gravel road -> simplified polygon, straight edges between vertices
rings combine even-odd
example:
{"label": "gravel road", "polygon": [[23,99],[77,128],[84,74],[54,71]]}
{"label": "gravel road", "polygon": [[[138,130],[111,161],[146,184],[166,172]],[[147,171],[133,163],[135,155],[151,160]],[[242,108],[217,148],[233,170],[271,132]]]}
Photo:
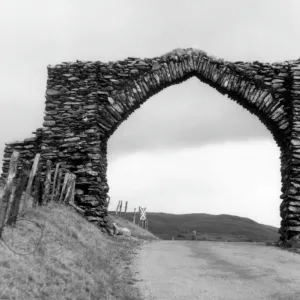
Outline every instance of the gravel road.
{"label": "gravel road", "polygon": [[200,300],[204,299],[225,300],[254,300],[261,299],[284,300],[300,300],[300,255],[276,248],[253,243],[232,243],[197,241],[158,241],[145,244],[140,248],[131,269],[135,272],[136,284],[146,300]]}

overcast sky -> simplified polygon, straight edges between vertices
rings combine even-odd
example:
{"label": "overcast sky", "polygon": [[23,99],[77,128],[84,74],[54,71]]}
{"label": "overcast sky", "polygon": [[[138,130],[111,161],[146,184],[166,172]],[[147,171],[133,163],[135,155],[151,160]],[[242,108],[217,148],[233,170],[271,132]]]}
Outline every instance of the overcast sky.
{"label": "overcast sky", "polygon": [[[233,61],[241,60],[248,61],[258,60],[271,62],[300,58],[300,34],[299,1],[254,0],[248,1],[235,0],[219,1],[157,0],[115,1],[35,0],[0,0],[0,33],[1,37],[0,98],[1,107],[0,128],[0,151],[2,156],[4,143],[31,137],[31,132],[42,125],[45,101],[47,65],[76,60],[99,60],[105,62],[123,59],[129,56],[145,58],[158,56],[175,48],[195,47],[216,56]],[[109,141],[109,158],[108,175],[112,208],[121,200],[128,201],[130,210],[139,206],[146,206],[147,210],[177,213],[190,213],[233,214],[251,218],[261,223],[279,226],[280,185],[279,158],[280,153],[271,135],[255,117],[229,99],[192,77],[183,84],[173,86],[152,97],[126,121],[117,130]]]}

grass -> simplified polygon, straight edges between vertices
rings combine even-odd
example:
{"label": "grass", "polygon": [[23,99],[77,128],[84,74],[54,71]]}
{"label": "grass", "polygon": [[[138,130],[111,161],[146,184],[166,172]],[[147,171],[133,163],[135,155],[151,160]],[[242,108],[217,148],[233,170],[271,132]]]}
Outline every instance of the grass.
{"label": "grass", "polygon": [[[110,216],[111,221],[115,221],[120,225],[125,225],[131,229],[134,238],[116,237],[110,237],[104,234],[95,226],[84,219],[71,208],[53,203],[36,209],[28,208],[24,216],[27,220],[20,219],[15,228],[5,227],[3,234],[3,239],[7,245],[1,242],[0,253],[0,300],[7,299],[18,299],[22,300],[43,299],[85,300],[96,299],[106,300],[121,299],[141,299],[139,292],[134,285],[134,279],[129,267],[136,248],[143,243],[143,239],[151,240],[157,238],[148,232],[118,217]],[[43,228],[43,234],[40,244],[41,230],[36,224],[27,221],[29,220],[37,222]],[[33,254],[25,255],[33,250]],[[9,250],[7,246],[14,250]]]}

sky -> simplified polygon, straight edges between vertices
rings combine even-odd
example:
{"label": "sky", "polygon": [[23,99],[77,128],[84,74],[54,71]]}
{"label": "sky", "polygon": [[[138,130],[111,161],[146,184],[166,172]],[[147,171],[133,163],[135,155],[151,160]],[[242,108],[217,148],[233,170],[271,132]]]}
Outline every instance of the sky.
{"label": "sky", "polygon": [[[86,60],[98,60],[106,62],[124,59],[129,56],[142,58],[159,56],[176,48],[193,47],[205,51],[209,54],[232,61],[255,61],[274,62],[300,58],[300,35],[299,1],[253,0],[202,1],[198,0],[150,0],[105,1],[101,0],[35,0],[0,0],[0,34],[1,38],[0,97],[0,156],[6,143],[30,137],[35,129],[42,126],[45,103],[45,95],[48,64],[56,64],[65,61]],[[271,135],[259,120],[237,104],[195,78],[191,78],[182,84],[169,87],[151,98],[136,111],[120,126],[110,139],[108,145],[108,182],[110,187],[111,209],[115,209],[119,200],[128,201],[129,210],[141,206],[152,212],[230,214],[251,218],[259,223],[280,226],[279,206],[280,202],[280,170],[279,151]]]}

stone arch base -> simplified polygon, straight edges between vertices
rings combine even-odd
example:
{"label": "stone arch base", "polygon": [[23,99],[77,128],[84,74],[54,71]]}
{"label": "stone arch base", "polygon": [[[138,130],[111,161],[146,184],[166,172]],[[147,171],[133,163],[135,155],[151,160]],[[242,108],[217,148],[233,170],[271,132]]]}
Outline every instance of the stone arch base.
{"label": "stone arch base", "polygon": [[280,63],[240,62],[228,62],[208,55],[201,50],[190,49],[176,49],[159,57],[142,59],[131,57],[121,61],[107,63],[87,61],[65,62],[53,66],[49,65],[43,128],[38,129],[35,137],[24,141],[7,145],[5,150],[2,179],[6,178],[10,153],[15,149],[20,151],[22,159],[32,159],[36,152],[41,152],[42,162],[48,159],[52,160],[53,164],[60,162],[63,166],[76,174],[78,179],[75,200],[78,206],[83,207],[88,220],[96,223],[101,227],[106,227],[107,208],[105,202],[109,189],[106,178],[107,164],[107,140],[124,120],[154,94],[169,86],[180,83],[194,76],[203,82],[208,84],[258,117],[261,122],[269,129],[281,151],[282,199],[280,210],[282,219],[280,231],[282,241],[286,241],[300,232],[300,141],[299,137],[300,127],[300,60],[293,60]]}

